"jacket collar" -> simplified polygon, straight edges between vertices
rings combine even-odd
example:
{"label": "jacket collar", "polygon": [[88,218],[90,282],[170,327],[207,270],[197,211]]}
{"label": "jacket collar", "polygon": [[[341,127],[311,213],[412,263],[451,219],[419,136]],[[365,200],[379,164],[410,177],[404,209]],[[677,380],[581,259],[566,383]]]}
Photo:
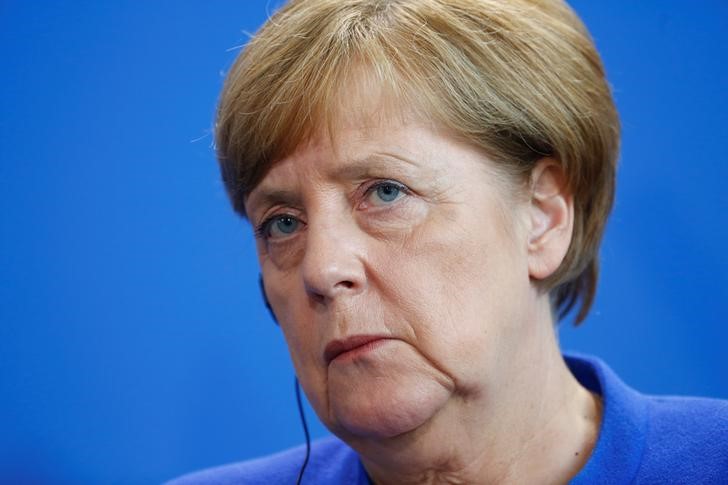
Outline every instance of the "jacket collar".
{"label": "jacket collar", "polygon": [[564,358],[573,375],[586,388],[602,397],[603,405],[603,415],[597,442],[587,463],[570,482],[571,485],[610,483],[630,483],[638,471],[642,458],[647,427],[647,399],[643,396],[623,383],[611,369],[598,358],[575,354],[565,354]]}

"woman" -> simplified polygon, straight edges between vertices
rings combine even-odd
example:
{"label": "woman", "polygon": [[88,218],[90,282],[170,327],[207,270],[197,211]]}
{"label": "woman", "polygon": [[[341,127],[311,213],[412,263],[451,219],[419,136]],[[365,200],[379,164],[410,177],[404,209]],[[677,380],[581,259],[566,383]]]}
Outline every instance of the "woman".
{"label": "woman", "polygon": [[313,443],[309,463],[302,448],[255,461],[189,475],[181,483],[435,483],[663,483],[667,481],[717,483],[728,475],[728,405],[720,401],[647,398],[627,388],[597,359],[561,356],[553,329],[558,318],[577,307],[577,322],[585,319],[596,290],[599,244],[612,202],[619,133],[618,119],[599,58],[583,25],[565,3],[557,0],[297,0],[284,5],[251,40],[228,75],[218,111],[217,144],[223,178],[236,211],[253,223],[265,293],[286,339],[299,381],[322,422],[338,437]]}

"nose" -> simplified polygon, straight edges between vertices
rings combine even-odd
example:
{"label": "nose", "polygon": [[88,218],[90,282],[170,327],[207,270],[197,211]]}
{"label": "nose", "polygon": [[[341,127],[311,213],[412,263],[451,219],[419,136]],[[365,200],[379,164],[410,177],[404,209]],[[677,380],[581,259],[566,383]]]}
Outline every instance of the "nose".
{"label": "nose", "polygon": [[319,303],[328,304],[335,300],[358,294],[364,290],[366,281],[364,258],[365,254],[360,230],[353,221],[350,219],[317,223],[310,221],[306,233],[306,243],[305,252],[302,263],[302,270],[305,289],[310,298]]}

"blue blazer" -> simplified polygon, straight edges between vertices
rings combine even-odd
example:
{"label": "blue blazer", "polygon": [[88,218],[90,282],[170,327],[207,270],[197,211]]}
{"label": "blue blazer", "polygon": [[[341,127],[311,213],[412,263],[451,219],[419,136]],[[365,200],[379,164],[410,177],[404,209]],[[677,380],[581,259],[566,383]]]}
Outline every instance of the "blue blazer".
{"label": "blue blazer", "polygon": [[[728,401],[701,398],[646,396],[624,384],[609,367],[597,358],[580,355],[568,355],[564,357],[572,372],[585,388],[602,396],[604,409],[598,440],[588,462],[570,483],[575,485],[588,484],[728,484]],[[300,446],[271,456],[192,473],[168,483],[175,485],[295,484],[305,453],[305,446]],[[311,456],[303,478],[303,484],[329,485],[354,484],[367,485],[371,483],[356,453],[335,436],[313,442]]]}

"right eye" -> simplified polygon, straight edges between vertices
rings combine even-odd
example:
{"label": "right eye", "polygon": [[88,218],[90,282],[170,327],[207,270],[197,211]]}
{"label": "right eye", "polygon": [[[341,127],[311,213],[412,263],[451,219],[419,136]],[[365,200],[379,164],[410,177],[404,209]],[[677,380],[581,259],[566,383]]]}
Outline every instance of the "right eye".
{"label": "right eye", "polygon": [[274,216],[264,221],[257,230],[258,235],[267,240],[270,239],[279,239],[287,237],[293,234],[299,229],[302,224],[300,220],[293,216],[285,214]]}

